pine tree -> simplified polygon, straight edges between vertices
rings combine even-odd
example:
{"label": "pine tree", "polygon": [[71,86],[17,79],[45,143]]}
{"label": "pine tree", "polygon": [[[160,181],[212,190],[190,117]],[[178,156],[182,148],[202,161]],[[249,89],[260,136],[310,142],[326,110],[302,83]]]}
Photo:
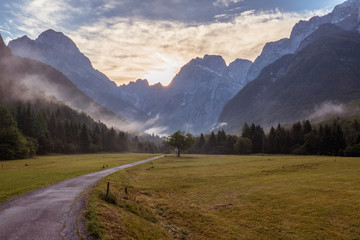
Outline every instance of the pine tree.
{"label": "pine tree", "polygon": [[81,151],[85,153],[89,152],[90,143],[90,139],[87,126],[84,124],[83,124],[81,129],[80,136],[80,143]]}
{"label": "pine tree", "polygon": [[9,110],[1,106],[0,107],[0,159],[10,160],[12,159],[25,158],[33,156],[36,152],[37,148],[35,140],[30,139],[26,139],[17,127],[17,124]]}
{"label": "pine tree", "polygon": [[216,137],[214,133],[215,132],[211,132],[211,133],[208,140],[206,144],[206,152],[212,154],[216,152],[217,143],[216,141]]}
{"label": "pine tree", "polygon": [[201,132],[201,134],[195,145],[195,151],[198,153],[203,153],[204,151],[205,142],[205,138],[203,134]]}

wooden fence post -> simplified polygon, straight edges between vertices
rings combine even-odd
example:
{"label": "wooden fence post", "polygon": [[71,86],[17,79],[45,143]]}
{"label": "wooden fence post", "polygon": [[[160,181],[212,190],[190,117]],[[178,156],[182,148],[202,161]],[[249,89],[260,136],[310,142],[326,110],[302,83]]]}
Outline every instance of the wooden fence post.
{"label": "wooden fence post", "polygon": [[107,187],[106,198],[108,196],[109,190],[109,186],[110,182],[107,183]]}

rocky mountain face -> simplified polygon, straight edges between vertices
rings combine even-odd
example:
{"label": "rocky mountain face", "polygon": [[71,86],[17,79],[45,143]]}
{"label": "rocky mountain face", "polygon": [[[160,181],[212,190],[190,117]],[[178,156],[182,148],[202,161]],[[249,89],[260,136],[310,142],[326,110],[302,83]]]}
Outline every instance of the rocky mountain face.
{"label": "rocky mountain face", "polygon": [[[332,23],[347,31],[359,30],[360,24],[359,25],[360,13],[360,0],[349,0],[337,6],[336,6],[332,12],[322,17],[314,17],[307,21],[301,21],[294,26],[291,33],[290,38],[287,38],[274,42],[267,43],[264,47],[259,57],[255,60],[248,73],[247,80],[251,81],[257,78],[261,72],[263,68],[286,54],[292,54],[298,49],[303,40],[325,23]],[[306,43],[302,44],[306,46]]]}
{"label": "rocky mountain face", "polygon": [[356,31],[345,31],[334,25],[326,24],[321,26],[307,38],[300,45],[305,47],[293,54],[289,54],[282,57],[263,69],[259,77],[244,87],[225,107],[218,122],[227,123],[226,129],[239,134],[244,122],[260,124],[266,127],[279,123],[288,123],[311,117],[315,112],[330,111],[332,109],[320,109],[324,105],[339,107],[360,99],[360,34]]}
{"label": "rocky mountain face", "polygon": [[11,56],[11,51],[5,44],[1,35],[0,36],[0,55],[4,57]]}
{"label": "rocky mountain face", "polygon": [[246,83],[246,75],[247,71],[251,65],[251,61],[238,59],[227,66],[224,60],[221,56],[214,56],[206,55],[202,58],[197,58],[192,60],[181,69],[168,87],[163,87],[160,85],[149,86],[146,80],[139,80],[128,85],[120,87],[120,91],[139,108],[148,113],[148,116],[157,121],[153,127],[158,130],[162,130],[169,133],[179,129],[189,131],[193,133],[207,132],[216,124],[219,114],[224,106]]}
{"label": "rocky mountain face", "polygon": [[[194,133],[207,132],[215,125],[224,106],[237,92],[241,97],[250,88],[255,90],[249,91],[255,96],[261,96],[265,90],[269,92],[268,83],[263,79],[267,77],[272,81],[277,76],[286,75],[290,69],[284,59],[293,61],[287,54],[293,54],[297,56],[311,45],[323,38],[344,31],[360,31],[360,0],[349,0],[335,7],[331,13],[321,17],[314,17],[307,21],[301,21],[294,26],[290,37],[266,44],[260,56],[252,63],[246,60],[238,59],[227,66],[222,57],[206,55],[202,58],[193,59],[181,69],[168,87],[164,87],[160,84],[150,86],[146,80],[140,80],[118,87],[103,74],[93,68],[88,58],[81,53],[72,40],[61,33],[49,30],[41,34],[36,40],[32,40],[25,36],[10,42],[9,46],[15,55],[34,59],[53,66],[70,79],[75,85],[89,96],[116,113],[131,121],[140,120],[144,129],[158,133],[170,133],[177,130],[187,130]],[[238,109],[242,109],[241,104],[238,100],[233,100],[226,105],[220,120],[232,121],[238,117],[231,117],[232,110],[234,116],[238,116]],[[251,103],[250,98],[255,102],[259,101],[249,94],[248,99],[241,98],[247,105],[264,109],[262,106]],[[243,117],[250,121],[255,119],[244,113]],[[272,103],[272,99],[266,99],[265,105]],[[271,73],[267,74],[265,69],[271,69]],[[272,112],[268,112],[271,116],[276,114]],[[247,84],[243,91],[238,92]],[[298,72],[301,76],[307,74]],[[284,90],[279,85],[279,91]],[[291,66],[298,66],[294,62]],[[264,113],[258,115],[264,117]],[[257,79],[262,78],[264,82]],[[277,83],[282,81],[273,81]]]}
{"label": "rocky mountain face", "polygon": [[0,101],[4,104],[10,104],[19,101],[33,101],[37,100],[60,101],[81,112],[85,112],[96,120],[101,120],[112,126],[122,126],[127,124],[125,120],[96,102],[80,90],[66,77],[60,72],[54,68],[46,64],[27,58],[18,57],[11,54],[11,50],[6,47],[0,36]]}
{"label": "rocky mountain face", "polygon": [[105,75],[93,68],[89,59],[83,54],[79,50],[73,41],[62,33],[51,30],[47,30],[38,36],[37,40],[32,40],[25,36],[9,42],[8,46],[10,47],[14,55],[33,59],[48,64],[57,69],[70,79],[73,83],[87,95],[99,103],[121,116],[123,116],[130,120],[144,120],[145,116],[142,112],[131,104],[123,100],[117,93],[116,89],[116,84],[108,79]]}
{"label": "rocky mountain face", "polygon": [[136,120],[142,121],[144,129],[151,129],[158,133],[170,133],[177,130],[187,130],[197,133],[208,130],[215,124],[224,105],[247,83],[246,77],[251,61],[237,59],[228,66],[221,56],[207,56],[194,59],[182,68],[169,87],[164,87],[160,84],[150,86],[146,80],[140,80],[118,87],[103,74],[93,68],[88,58],[78,50],[74,42],[63,34],[52,30],[47,30],[39,36],[36,40],[32,40],[25,36],[10,42],[9,46],[15,55],[34,59],[52,66],[59,70],[66,76],[80,89],[89,96],[109,109],[131,121]]}

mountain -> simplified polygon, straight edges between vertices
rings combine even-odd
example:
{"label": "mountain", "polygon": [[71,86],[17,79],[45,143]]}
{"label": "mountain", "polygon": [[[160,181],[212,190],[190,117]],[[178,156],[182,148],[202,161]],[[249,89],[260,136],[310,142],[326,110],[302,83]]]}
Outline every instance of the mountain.
{"label": "mountain", "polygon": [[294,54],[286,55],[264,68],[259,77],[244,87],[224,108],[218,122],[227,123],[226,128],[234,132],[240,132],[244,122],[260,124],[266,126],[297,121],[307,118],[319,107],[327,103],[332,103],[336,106],[342,106],[360,98],[360,36],[357,31],[353,32],[345,31],[327,24],[322,26],[304,41],[308,41],[308,45]]}
{"label": "mountain", "polygon": [[7,57],[11,56],[11,51],[5,44],[1,35],[0,36],[0,56]]}
{"label": "mountain", "polygon": [[48,30],[38,36],[37,40],[32,40],[25,36],[10,42],[9,46],[15,55],[37,60],[53,66],[70,79],[75,85],[89,96],[109,109],[129,120],[142,120],[144,129],[157,132],[170,133],[179,129],[195,132],[207,131],[215,124],[222,109],[226,102],[232,98],[247,82],[246,78],[247,72],[252,63],[247,60],[238,59],[227,66],[223,58],[219,56],[206,56],[194,59],[184,66],[173,80],[169,87],[165,87],[160,84],[150,86],[146,80],[140,80],[118,87],[104,75],[93,68],[88,58],[78,50],[74,42],[63,34],[52,30]]}
{"label": "mountain", "polygon": [[153,86],[149,86],[146,80],[139,80],[128,85],[120,86],[120,91],[135,103],[135,106],[148,113],[149,117],[153,118],[154,122],[153,128],[168,133],[181,129],[195,133],[195,134],[208,131],[216,124],[219,114],[224,106],[246,83],[246,73],[252,63],[247,60],[238,59],[227,66],[224,60],[221,56],[216,56],[206,55],[202,58],[196,58],[192,60],[182,68],[172,81],[168,87],[164,87],[159,84]]}
{"label": "mountain", "polygon": [[317,16],[312,18],[308,21],[301,21],[294,26],[291,33],[290,38],[285,38],[275,42],[267,43],[264,47],[261,54],[257,58],[249,69],[247,80],[251,81],[258,77],[264,67],[268,65],[286,54],[296,53],[295,52],[303,41],[306,38],[321,26],[326,23],[331,23],[340,27],[344,30],[352,31],[360,29],[359,18],[360,20],[360,0],[349,0],[341,4],[336,6],[332,12],[324,16],[320,17]]}
{"label": "mountain", "polygon": [[38,36],[37,40],[32,40],[26,36],[10,41],[8,45],[11,49],[14,55],[33,59],[48,64],[61,72],[67,77],[81,90],[87,95],[96,101],[119,115],[124,117],[129,120],[144,120],[145,114],[135,107],[130,103],[125,101],[118,95],[116,84],[110,80],[103,74],[93,68],[89,59],[83,54],[79,50],[74,42],[62,33],[51,30],[47,30]]}
{"label": "mountain", "polygon": [[44,99],[64,102],[70,106],[81,112],[85,112],[95,119],[104,121],[112,126],[123,126],[126,124],[125,120],[94,101],[80,90],[67,78],[60,72],[54,68],[48,65],[35,60],[14,56],[11,54],[11,50],[5,45],[1,37],[0,46],[0,101],[4,104],[9,104],[18,101],[33,101],[39,99]]}

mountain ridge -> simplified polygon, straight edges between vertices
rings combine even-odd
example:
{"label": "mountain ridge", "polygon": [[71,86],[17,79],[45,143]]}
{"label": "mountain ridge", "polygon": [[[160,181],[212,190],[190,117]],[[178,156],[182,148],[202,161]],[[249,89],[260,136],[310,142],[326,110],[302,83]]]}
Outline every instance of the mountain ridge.
{"label": "mountain ridge", "polygon": [[[337,32],[341,29],[355,31],[360,31],[360,0],[349,0],[333,8],[332,12],[324,16],[316,16],[307,21],[300,21],[293,27],[290,37],[265,44],[262,52],[253,64],[249,60],[238,59],[227,65],[221,56],[207,55],[192,59],[181,68],[167,88],[159,84],[151,87],[146,80],[139,80],[118,87],[104,75],[92,67],[89,59],[76,48],[76,57],[67,56],[57,59],[43,57],[42,61],[49,62],[56,60],[61,61],[49,65],[54,65],[71,80],[88,95],[115,112],[120,114],[131,121],[139,119],[148,130],[161,129],[166,134],[180,129],[196,133],[209,131],[217,122],[225,104],[243,88],[247,83],[251,83],[256,76],[260,76],[269,64],[289,54],[296,54],[324,35]],[[57,51],[70,44],[76,45],[64,34],[49,30],[43,33],[34,41],[24,36],[23,41],[30,46],[31,41],[41,45],[49,45],[49,42],[55,42],[59,49],[49,49],[44,46],[44,55],[51,55],[52,51]],[[28,49],[21,49],[21,41],[15,40],[8,43],[15,53],[20,55]],[[318,37],[312,34],[320,29],[325,31]],[[27,54],[27,57],[37,58],[35,49],[33,54]],[[262,94],[260,90],[255,94]],[[82,58],[76,62],[77,57]],[[274,80],[274,75],[269,77]],[[324,26],[330,27],[326,30]]]}
{"label": "mountain ridge", "polygon": [[[238,59],[227,66],[224,60],[221,56],[211,55],[206,55],[202,58],[198,57],[191,60],[183,66],[168,87],[154,86],[149,86],[147,82],[139,80],[131,85],[144,86],[137,92],[128,92],[129,95],[133,95],[133,99],[142,99],[143,105],[138,107],[148,113],[148,115],[157,120],[153,128],[161,129],[165,132],[170,133],[179,129],[192,132],[196,134],[207,131],[216,124],[217,118],[226,102],[240,89],[245,85],[246,81],[245,77],[247,70],[250,66],[251,62],[247,60]],[[129,86],[119,86],[124,92],[129,90]]]}
{"label": "mountain ridge", "polygon": [[297,50],[301,42],[312,33],[321,25],[327,23],[332,23],[341,27],[345,30],[360,30],[360,0],[349,0],[336,6],[333,11],[324,16],[316,16],[307,21],[300,20],[293,28],[289,38],[285,38],[274,42],[270,42],[265,45],[260,55],[255,60],[248,73],[247,80],[251,81],[258,77],[264,67],[265,67],[276,60],[285,55],[293,53]]}
{"label": "mountain ridge", "polygon": [[79,50],[74,42],[62,33],[50,29],[38,35],[40,36],[36,40],[32,40],[25,36],[9,42],[8,46],[10,47],[14,55],[30,58],[47,64],[57,69],[70,79],[75,85],[91,98],[110,109],[112,111],[131,120],[144,120],[144,114],[138,109],[121,99],[114,90],[116,88],[116,84],[99,71],[94,69],[89,59]]}
{"label": "mountain ridge", "polygon": [[11,54],[11,50],[0,40],[0,90],[1,94],[0,99],[2,102],[31,101],[39,99],[44,99],[62,102],[81,112],[85,112],[96,120],[101,120],[111,126],[130,125],[123,118],[117,115],[93,100],[76,87],[74,83],[67,78],[59,71],[49,65],[32,59],[15,56]]}
{"label": "mountain ridge", "polygon": [[[359,33],[346,31],[342,31],[319,38],[295,54],[289,54],[282,57],[263,69],[258,78],[251,82],[240,91],[224,108],[219,118],[219,122],[225,122],[229,124],[226,128],[233,131],[240,131],[244,122],[253,122],[267,126],[276,125],[278,122],[283,123],[293,122],[307,118],[316,106],[325,102],[346,103],[360,98],[360,72],[357,67],[360,62],[360,37]],[[321,27],[318,31],[322,31]]]}
{"label": "mountain ridge", "polygon": [[[138,80],[127,85],[117,86],[104,75],[93,68],[89,59],[80,52],[73,41],[62,33],[48,30],[39,35],[35,41],[25,37],[10,41],[9,46],[16,55],[32,58],[51,65],[63,73],[88,95],[111,110],[131,121],[143,122],[144,129],[156,130],[163,129],[167,134],[179,129],[192,131],[196,133],[200,131],[206,131],[214,125],[223,107],[229,99],[246,84],[246,73],[252,62],[238,58],[227,66],[222,56],[206,55],[201,58],[194,58],[181,68],[169,86],[165,87],[160,84],[150,86],[146,80]],[[199,99],[195,94],[199,94],[205,99]],[[190,99],[198,99],[190,104]],[[201,116],[195,112],[202,112]],[[201,85],[202,89],[196,85]],[[175,106],[180,103],[180,107]]]}

